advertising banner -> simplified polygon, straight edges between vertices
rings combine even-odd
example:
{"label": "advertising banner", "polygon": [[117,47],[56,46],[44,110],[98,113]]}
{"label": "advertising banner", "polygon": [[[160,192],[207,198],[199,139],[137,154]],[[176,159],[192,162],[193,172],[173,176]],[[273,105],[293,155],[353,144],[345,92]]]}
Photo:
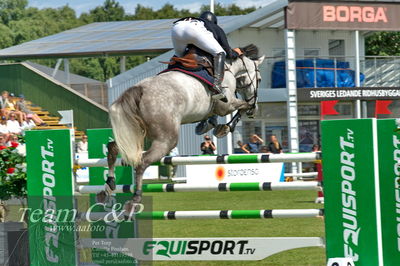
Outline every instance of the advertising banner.
{"label": "advertising banner", "polygon": [[[77,261],[77,255],[75,247],[76,235],[73,230],[60,230],[66,226],[73,226],[75,222],[68,219],[59,219],[58,213],[62,210],[70,210],[74,208],[72,173],[73,164],[72,155],[71,134],[69,129],[63,130],[53,130],[31,131],[26,131],[27,147],[27,175],[28,205],[31,211],[28,220],[28,224],[30,248],[30,265],[35,266],[44,266],[75,265]],[[61,216],[67,215],[63,212]]]}
{"label": "advertising banner", "polygon": [[400,261],[400,131],[397,130],[399,126],[394,119],[387,119],[383,120],[378,120],[379,169],[380,181],[382,236],[384,263],[384,265],[393,266],[398,265]]}
{"label": "advertising banner", "polygon": [[400,13],[400,5],[397,3],[373,3],[370,1],[366,2],[342,1],[327,1],[323,2],[311,1],[295,1],[288,4],[286,11],[286,27],[289,29],[306,29],[347,30],[390,31],[397,31],[400,27],[400,20],[397,18]]}
{"label": "advertising banner", "polygon": [[376,211],[380,208],[379,198],[379,174],[377,162],[377,133],[375,119],[352,119],[348,120],[338,120],[322,121],[322,131],[323,163],[325,206],[326,249],[328,258],[343,257],[349,257],[353,259],[356,265],[381,265],[381,255],[380,218]]}
{"label": "advertising banner", "polygon": [[400,99],[400,87],[339,87],[337,88],[297,88],[297,96],[299,101],[319,101],[342,100],[369,100],[392,99]]}
{"label": "advertising banner", "polygon": [[85,247],[109,250],[112,248],[120,251],[128,256],[134,256],[140,260],[149,261],[207,261],[214,260],[237,261],[247,261],[261,260],[276,253],[286,250],[305,247],[323,247],[323,239],[316,237],[307,237],[265,238],[261,237],[255,238],[225,238],[153,238],[117,239],[113,240],[105,239],[82,239],[81,244]]}
{"label": "advertising banner", "polygon": [[236,182],[284,182],[284,163],[260,163],[258,164],[241,164],[197,165],[186,165],[187,183],[189,185],[212,184]]}
{"label": "advertising banner", "polygon": [[[103,158],[107,157],[107,146],[108,142],[113,141],[112,129],[87,129],[89,158]],[[134,222],[110,223],[105,223],[103,220],[94,224],[104,226],[106,230],[100,231],[93,231],[91,234],[93,238],[122,238],[135,237],[135,227]],[[99,249],[94,249],[92,252],[92,258],[94,262],[100,265],[117,265],[121,266],[126,265],[134,265],[136,260],[121,253],[115,254]],[[108,174],[108,168],[104,167],[94,167],[89,169],[90,176],[89,183],[91,185],[104,185],[106,179]],[[131,167],[116,167],[115,175],[116,175],[116,184],[124,184],[128,185],[133,183],[133,171]],[[97,208],[94,210],[100,212],[105,212],[109,211],[113,204],[119,203],[124,204],[131,195],[129,194],[117,194],[112,196],[114,198],[108,201],[109,204],[103,207]],[[92,198],[92,204],[95,203],[95,194]]]}

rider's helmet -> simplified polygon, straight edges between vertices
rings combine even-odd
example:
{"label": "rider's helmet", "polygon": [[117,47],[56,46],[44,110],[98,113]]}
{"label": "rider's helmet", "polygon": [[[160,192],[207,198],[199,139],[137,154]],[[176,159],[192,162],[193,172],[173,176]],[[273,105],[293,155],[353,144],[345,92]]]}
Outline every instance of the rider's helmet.
{"label": "rider's helmet", "polygon": [[199,18],[204,19],[202,20],[206,20],[215,24],[217,24],[217,18],[213,13],[209,11],[206,11],[202,13]]}

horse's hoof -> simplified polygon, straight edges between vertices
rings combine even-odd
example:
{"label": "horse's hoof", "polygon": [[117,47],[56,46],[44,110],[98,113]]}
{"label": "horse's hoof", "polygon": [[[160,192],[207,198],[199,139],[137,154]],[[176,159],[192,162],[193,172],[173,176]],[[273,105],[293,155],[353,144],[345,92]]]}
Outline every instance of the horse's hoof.
{"label": "horse's hoof", "polygon": [[109,195],[106,191],[102,191],[96,194],[96,202],[100,203],[104,203],[108,201]]}
{"label": "horse's hoof", "polygon": [[134,219],[134,215],[141,212],[143,210],[141,205],[133,201],[135,200],[128,200],[130,201],[126,201],[124,205],[125,217],[126,220],[129,220]]}
{"label": "horse's hoof", "polygon": [[141,203],[142,199],[142,191],[140,190],[136,190],[134,194],[132,199],[134,203]]}
{"label": "horse's hoof", "polygon": [[108,196],[112,195],[113,194],[115,189],[113,189],[109,186],[110,185],[106,183],[104,186],[104,191],[107,195]]}
{"label": "horse's hoof", "polygon": [[111,176],[107,176],[106,185],[107,185],[109,190],[114,191],[116,188],[115,177]]}
{"label": "horse's hoof", "polygon": [[230,127],[228,125],[222,124],[218,124],[220,125],[217,125],[213,131],[213,135],[217,137],[217,138],[221,138],[226,136],[230,131]]}
{"label": "horse's hoof", "polygon": [[202,120],[204,121],[199,122],[196,127],[195,130],[195,134],[197,135],[201,135],[206,133],[213,128],[213,125],[207,122],[209,121],[205,120]]}

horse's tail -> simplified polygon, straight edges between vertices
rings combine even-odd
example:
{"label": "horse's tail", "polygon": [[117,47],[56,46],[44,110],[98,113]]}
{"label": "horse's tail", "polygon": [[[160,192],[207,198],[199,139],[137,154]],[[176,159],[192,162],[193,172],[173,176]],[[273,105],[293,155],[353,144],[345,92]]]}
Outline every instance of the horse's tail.
{"label": "horse's tail", "polygon": [[141,162],[145,136],[146,136],[146,127],[143,120],[140,115],[140,110],[139,105],[142,95],[142,88],[138,86],[130,89],[118,98],[110,107],[109,113],[115,140],[123,160],[130,165],[136,166]]}

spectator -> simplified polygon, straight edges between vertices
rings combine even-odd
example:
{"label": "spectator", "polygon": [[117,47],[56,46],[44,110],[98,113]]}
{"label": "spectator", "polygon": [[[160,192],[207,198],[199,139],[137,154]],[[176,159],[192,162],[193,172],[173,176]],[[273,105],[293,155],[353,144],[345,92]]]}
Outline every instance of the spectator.
{"label": "spectator", "polygon": [[318,144],[314,144],[312,147],[312,152],[316,152],[321,151],[321,146]]}
{"label": "spectator", "polygon": [[11,134],[10,133],[7,127],[7,120],[5,116],[3,116],[1,117],[0,126],[0,134],[4,137],[4,141],[6,142],[8,141]]}
{"label": "spectator", "polygon": [[[21,124],[24,119],[24,114],[21,112],[16,110],[15,107],[14,103],[10,98],[10,94],[7,92],[9,91],[3,91],[1,94],[1,103],[3,112],[5,116],[9,117],[11,113],[14,113],[18,119],[19,123]],[[12,96],[14,96],[13,93]]]}
{"label": "spectator", "polygon": [[25,102],[25,98],[23,94],[22,94],[20,95],[19,96],[19,101],[17,101],[16,106],[17,110],[21,111],[26,116],[31,115],[31,119],[36,123],[36,125],[44,126],[48,126],[47,125],[38,115],[33,112],[27,107]]}
{"label": "spectator", "polygon": [[33,117],[32,114],[28,114],[27,116],[26,114],[26,120],[22,123],[21,127],[23,131],[30,130],[36,127],[36,125],[32,118]]}
{"label": "spectator", "polygon": [[81,141],[78,142],[77,147],[77,153],[87,153],[88,151],[88,139],[87,135],[83,135]]}
{"label": "spectator", "polygon": [[281,145],[277,139],[276,135],[271,135],[270,138],[270,143],[268,145],[268,149],[271,153],[276,154],[283,153],[283,150]]}
{"label": "spectator", "polygon": [[21,134],[22,130],[20,124],[16,119],[16,115],[14,113],[10,113],[9,118],[9,120],[7,122],[7,128],[10,133],[17,134]]}
{"label": "spectator", "polygon": [[19,143],[19,140],[17,135],[11,135],[8,142],[6,146],[13,147],[18,147]]}
{"label": "spectator", "polygon": [[238,140],[237,143],[237,148],[234,148],[234,153],[243,153],[243,152],[242,148],[243,144],[241,140]]}
{"label": "spectator", "polygon": [[0,99],[0,103],[1,115],[4,116],[8,117],[9,114],[11,110],[14,110],[14,106],[9,100],[9,95],[8,91],[3,91],[1,94]]}
{"label": "spectator", "polygon": [[266,146],[262,146],[260,150],[261,153],[269,153],[268,147]]}
{"label": "spectator", "polygon": [[260,148],[261,146],[264,142],[258,135],[254,134],[249,138],[249,142],[243,145],[241,148],[245,153],[258,153],[260,152]]}
{"label": "spectator", "polygon": [[6,147],[7,140],[6,139],[4,135],[2,134],[0,134],[0,147],[3,147],[1,148],[0,149],[0,150],[4,148],[5,147]]}
{"label": "spectator", "polygon": [[204,139],[205,141],[201,143],[201,145],[200,147],[203,155],[206,154],[210,154],[212,155],[216,149],[216,147],[214,143],[211,140],[210,136],[206,135],[205,134]]}

